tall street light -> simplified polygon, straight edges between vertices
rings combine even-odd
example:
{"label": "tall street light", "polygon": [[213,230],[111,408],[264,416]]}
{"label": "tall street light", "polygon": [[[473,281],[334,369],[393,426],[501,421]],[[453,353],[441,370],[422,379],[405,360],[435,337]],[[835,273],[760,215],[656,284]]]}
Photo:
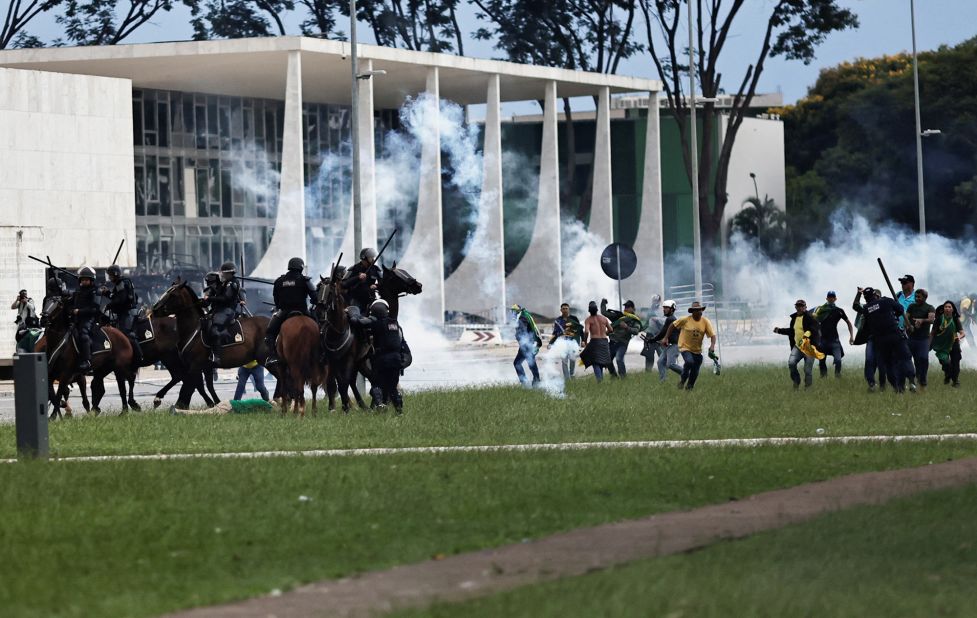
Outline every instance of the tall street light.
{"label": "tall street light", "polygon": [[694,286],[695,300],[702,301],[702,254],[699,203],[698,170],[697,120],[696,113],[696,77],[694,24],[692,4],[692,0],[688,0],[689,62],[689,100],[691,129],[690,133],[692,206],[693,236]]}
{"label": "tall street light", "polygon": [[352,160],[352,213],[353,221],[355,261],[363,247],[363,243],[361,223],[362,217],[361,211],[360,180],[360,159],[358,127],[359,80],[358,69],[356,31],[356,0],[350,0],[349,5],[350,18],[351,70],[352,85],[351,98],[351,136]]}
{"label": "tall street light", "polygon": [[912,40],[914,92],[916,135],[917,173],[919,224],[919,230],[921,237],[926,235],[924,183],[922,152],[922,139],[924,135],[922,130],[921,123],[918,67],[915,22],[914,0],[910,0]]}

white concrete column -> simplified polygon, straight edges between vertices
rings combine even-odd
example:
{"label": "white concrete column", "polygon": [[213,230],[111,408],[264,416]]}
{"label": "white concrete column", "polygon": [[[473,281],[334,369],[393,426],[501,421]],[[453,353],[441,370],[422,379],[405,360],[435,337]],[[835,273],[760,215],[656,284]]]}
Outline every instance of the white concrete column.
{"label": "white concrete column", "polygon": [[[377,246],[377,218],[375,180],[375,156],[373,88],[374,77],[359,80],[358,133],[358,142],[360,154],[360,180],[361,230],[364,247]],[[361,72],[368,73],[374,69],[372,59],[360,59]]]}
{"label": "white concrete column", "polygon": [[626,297],[633,298],[639,306],[647,306],[652,295],[658,293],[665,297],[664,282],[664,264],[662,216],[660,135],[660,119],[657,92],[651,92],[649,98],[649,105],[646,130],[640,218],[634,248],[638,261],[637,269],[631,277],[621,283]]}
{"label": "white concrete column", "polygon": [[401,315],[409,319],[417,318],[424,322],[441,327],[444,321],[444,269],[442,229],[441,158],[439,92],[439,72],[437,67],[430,67],[427,74],[426,89],[423,101],[423,116],[421,131],[421,161],[417,213],[409,244],[399,264],[413,275],[424,287],[421,295],[404,297],[401,302]]}
{"label": "white concrete column", "polygon": [[561,236],[559,182],[557,103],[557,85],[555,81],[545,83],[544,111],[538,192],[538,203],[532,237],[528,250],[506,281],[507,289],[507,302],[520,304],[535,312],[546,315],[558,310],[562,300]]}
{"label": "white concrete column", "polygon": [[301,56],[299,51],[290,51],[288,57],[285,102],[284,125],[279,194],[276,219],[273,235],[266,252],[252,273],[254,277],[274,278],[281,274],[291,256],[306,259],[306,245],[304,161],[301,66]]}
{"label": "white concrete column", "polygon": [[596,135],[593,168],[594,176],[591,209],[588,230],[602,240],[604,245],[611,243],[614,239],[613,228],[613,219],[611,163],[609,87],[600,87],[598,99],[596,122]]}
{"label": "white concrete column", "polygon": [[485,314],[496,322],[504,320],[506,302],[504,261],[502,163],[500,105],[500,79],[498,74],[489,76],[486,101],[487,105],[484,127],[483,162],[483,178],[475,229],[466,254],[458,267],[445,282],[446,306],[448,310],[462,311],[475,314]]}

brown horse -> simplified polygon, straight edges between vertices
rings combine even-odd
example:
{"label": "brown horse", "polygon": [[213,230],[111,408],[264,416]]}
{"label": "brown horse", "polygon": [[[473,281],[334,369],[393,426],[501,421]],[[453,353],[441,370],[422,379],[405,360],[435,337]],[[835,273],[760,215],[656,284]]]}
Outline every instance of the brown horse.
{"label": "brown horse", "polygon": [[312,396],[312,412],[314,416],[317,411],[317,391],[320,386],[325,387],[328,377],[328,369],[320,364],[319,330],[315,321],[303,314],[286,319],[282,325],[277,342],[277,353],[285,367],[278,372],[283,376],[282,400],[282,415],[285,415],[291,400],[293,414],[297,413],[304,418],[305,410],[305,386],[309,385]]}
{"label": "brown horse", "polygon": [[[71,384],[83,376],[77,369],[80,358],[75,346],[74,335],[63,300],[55,296],[44,309],[48,324],[43,345],[40,340],[34,348],[46,349],[48,353],[49,399],[54,408],[52,415],[62,416],[61,402],[66,399]],[[103,327],[110,347],[104,351],[92,351],[92,411],[96,414],[100,413],[99,405],[105,393],[104,376],[114,372],[122,401],[123,414],[130,408],[126,393],[128,380],[134,379],[133,351],[128,339],[121,331],[111,327]],[[59,385],[57,392],[53,389],[53,381],[58,381]]]}
{"label": "brown horse", "polygon": [[[152,307],[153,315],[171,315],[176,318],[178,341],[177,351],[187,371],[175,407],[188,408],[193,391],[200,382],[203,372],[212,368],[209,351],[203,339],[201,322],[204,316],[199,299],[194,291],[186,282],[178,281],[169,287]],[[242,342],[221,348],[219,368],[236,368],[255,360],[260,364],[264,364],[268,351],[263,343],[269,320],[264,316],[240,317]]]}

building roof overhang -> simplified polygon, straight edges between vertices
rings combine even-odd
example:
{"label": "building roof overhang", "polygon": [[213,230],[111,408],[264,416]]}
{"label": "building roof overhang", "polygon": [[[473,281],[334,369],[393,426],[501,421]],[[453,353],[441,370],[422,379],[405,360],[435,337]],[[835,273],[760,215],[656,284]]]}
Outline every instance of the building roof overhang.
{"label": "building roof overhang", "polygon": [[[87,47],[21,49],[0,51],[0,66],[131,79],[135,87],[278,99],[284,99],[287,61],[290,52],[301,51],[303,99],[310,102],[350,104],[350,43],[306,37],[289,36],[225,40],[176,42]],[[485,103],[487,78],[494,73],[500,76],[501,100],[506,101],[541,100],[546,82],[555,81],[560,97],[594,96],[605,86],[614,93],[658,92],[662,87],[658,80],[602,74],[360,44],[358,58],[372,61],[374,70],[386,70],[386,75],[373,76],[375,108],[398,108],[406,98],[424,91],[429,67],[438,67],[440,96],[463,105]]]}

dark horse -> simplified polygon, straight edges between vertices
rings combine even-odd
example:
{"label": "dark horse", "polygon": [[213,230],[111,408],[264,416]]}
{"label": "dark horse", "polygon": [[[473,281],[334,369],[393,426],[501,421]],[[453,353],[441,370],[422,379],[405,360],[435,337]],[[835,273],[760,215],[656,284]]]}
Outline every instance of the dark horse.
{"label": "dark horse", "polygon": [[[352,390],[357,403],[362,409],[366,406],[355,384],[357,372],[373,383],[369,356],[371,345],[354,334],[345,311],[347,305],[333,271],[332,283],[320,282],[318,289],[318,315],[323,346],[327,358],[330,375],[329,389],[330,409],[333,409],[332,380],[338,388],[344,411],[348,411],[350,407],[348,389]],[[405,295],[422,293],[422,285],[405,270],[397,268],[396,261],[390,269],[384,267],[378,289],[380,296],[389,304],[391,317],[396,319],[399,312],[399,298]]]}
{"label": "dark horse", "polygon": [[[203,371],[210,370],[209,351],[204,343],[201,332],[201,321],[204,315],[199,299],[193,289],[183,280],[170,286],[153,306],[151,311],[156,315],[173,315],[176,319],[178,338],[177,350],[186,372],[176,404],[176,408],[188,408],[193,392],[200,383]],[[254,360],[263,365],[268,352],[263,342],[269,319],[261,316],[239,318],[243,342],[221,348],[219,368],[237,368]]]}
{"label": "dark horse", "polygon": [[[79,387],[79,395],[81,396],[83,408],[87,412],[91,411],[91,405],[88,396],[87,381],[84,375],[79,375],[74,383]],[[57,407],[63,409],[63,416],[68,417],[72,417],[72,410],[67,394],[63,399],[59,400],[59,404]],[[47,340],[43,335],[36,343],[34,349],[34,353],[47,353]],[[47,326],[46,316],[42,315],[41,326]],[[50,389],[53,389],[53,384],[49,384],[49,397],[50,395]]]}
{"label": "dark horse", "polygon": [[[172,387],[186,379],[186,369],[178,351],[180,342],[176,319],[168,316],[153,316],[151,311],[148,316],[152,327],[153,339],[141,343],[141,348],[143,355],[141,366],[149,366],[161,361],[164,364],[171,377],[170,381],[154,395],[153,407],[157,408],[166,394]],[[212,372],[203,372],[204,384],[197,385],[197,390],[209,408],[219,401],[213,386]],[[130,397],[131,399],[134,384],[130,382]],[[205,384],[209,391],[210,395],[203,389]],[[135,402],[130,399],[130,406]]]}
{"label": "dark horse", "polygon": [[305,416],[305,398],[304,389],[306,384],[310,386],[312,397],[312,412],[315,416],[317,409],[317,391],[320,386],[325,387],[328,380],[328,367],[324,367],[319,363],[321,357],[318,326],[314,320],[304,315],[291,316],[284,321],[276,343],[278,355],[284,367],[279,367],[280,380],[282,401],[282,416],[286,414],[289,402],[292,402],[293,412]]}
{"label": "dark horse", "polygon": [[[61,402],[67,398],[70,385],[83,376],[77,370],[80,358],[75,346],[74,334],[63,299],[54,296],[42,310],[46,318],[47,328],[44,336],[35,344],[35,351],[48,351],[49,399],[54,408],[52,415],[62,416]],[[92,361],[92,409],[97,415],[100,411],[99,405],[105,393],[104,377],[114,372],[122,401],[123,414],[129,409],[129,401],[126,394],[128,380],[133,379],[137,369],[133,365],[133,351],[128,339],[122,332],[112,327],[102,327],[109,344],[109,349],[102,351],[93,348]],[[57,393],[52,385],[55,380],[59,382]]]}

